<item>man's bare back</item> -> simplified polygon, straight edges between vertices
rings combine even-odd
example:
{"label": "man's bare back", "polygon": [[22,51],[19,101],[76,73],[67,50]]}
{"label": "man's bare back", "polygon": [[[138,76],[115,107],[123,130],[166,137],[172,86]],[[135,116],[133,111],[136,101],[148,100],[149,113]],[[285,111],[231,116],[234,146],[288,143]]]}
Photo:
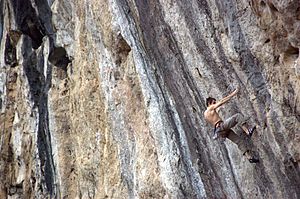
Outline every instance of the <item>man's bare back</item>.
{"label": "man's bare back", "polygon": [[205,120],[209,122],[211,125],[215,126],[215,124],[222,120],[216,110],[217,109],[213,109],[208,107],[206,111],[204,113]]}
{"label": "man's bare back", "polygon": [[238,90],[238,87],[236,90],[229,95],[225,97],[218,102],[217,102],[213,97],[209,103],[207,108],[205,112],[204,113],[204,117],[206,121],[210,123],[210,124],[214,126],[220,121],[222,121],[222,120],[219,115],[217,111],[218,106],[219,107],[228,101],[234,96],[237,94]]}

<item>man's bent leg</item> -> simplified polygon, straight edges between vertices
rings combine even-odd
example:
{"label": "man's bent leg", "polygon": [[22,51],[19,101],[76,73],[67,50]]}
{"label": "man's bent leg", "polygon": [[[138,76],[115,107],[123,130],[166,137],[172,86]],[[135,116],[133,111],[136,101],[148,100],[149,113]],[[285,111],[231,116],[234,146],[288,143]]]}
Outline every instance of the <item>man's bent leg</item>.
{"label": "man's bent leg", "polygon": [[230,130],[232,129],[228,130],[227,138],[233,142],[237,145],[239,149],[243,154],[249,150],[249,149],[244,139],[243,139],[232,130]]}
{"label": "man's bent leg", "polygon": [[224,129],[228,130],[232,128],[233,127],[238,124],[240,125],[246,121],[244,121],[244,117],[241,113],[237,113],[235,114],[229,118],[225,120],[223,124],[222,125],[222,131],[223,129],[226,130]]}
{"label": "man's bent leg", "polygon": [[240,113],[238,113],[234,115],[226,120],[225,121],[222,126],[223,127],[222,130],[228,130],[237,125],[250,137],[255,129],[256,128],[248,129],[245,125],[247,119]]}
{"label": "man's bent leg", "polygon": [[246,140],[245,140],[234,132],[235,131],[229,130],[228,131],[227,138],[229,139],[237,145],[239,149],[242,153],[248,159],[250,163],[258,163],[259,161],[259,159],[258,158],[254,156],[254,154]]}

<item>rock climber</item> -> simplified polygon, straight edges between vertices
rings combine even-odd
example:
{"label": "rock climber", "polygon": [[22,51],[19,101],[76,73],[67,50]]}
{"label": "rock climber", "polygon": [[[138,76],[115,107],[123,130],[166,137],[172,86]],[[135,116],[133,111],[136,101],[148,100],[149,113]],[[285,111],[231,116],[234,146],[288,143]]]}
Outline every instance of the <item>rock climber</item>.
{"label": "rock climber", "polygon": [[230,100],[233,96],[237,95],[239,88],[236,89],[230,94],[219,101],[217,102],[215,98],[210,97],[206,99],[206,103],[207,107],[206,111],[204,113],[205,120],[214,126],[214,134],[213,138],[215,139],[220,138],[227,138],[236,144],[237,144],[238,148],[244,153],[242,154],[246,156],[250,163],[255,163],[259,162],[258,158],[255,157],[252,153],[248,146],[247,140],[236,134],[231,128],[232,128],[238,124],[239,127],[247,134],[248,138],[252,138],[251,137],[256,128],[254,125],[254,127],[249,129],[245,126],[245,122],[243,120],[243,115],[239,113],[235,114],[229,118],[224,121],[222,120],[217,111],[217,107],[218,108]]}

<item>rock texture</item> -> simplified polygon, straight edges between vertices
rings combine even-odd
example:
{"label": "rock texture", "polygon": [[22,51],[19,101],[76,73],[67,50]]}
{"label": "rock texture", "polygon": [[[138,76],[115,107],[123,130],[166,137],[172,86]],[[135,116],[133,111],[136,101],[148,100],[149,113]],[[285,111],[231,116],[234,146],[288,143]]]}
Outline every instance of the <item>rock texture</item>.
{"label": "rock texture", "polygon": [[[60,0],[0,0],[0,110],[0,198],[189,198],[300,198],[300,60],[299,56],[300,38],[300,5],[298,0],[253,0],[249,1],[187,0],[89,0],[64,1]],[[234,144],[229,141],[221,142],[212,139],[212,129],[204,120],[205,98],[209,96],[221,98],[238,86],[242,89],[239,95],[219,111],[224,119],[239,111],[250,117],[249,124],[258,124],[258,130],[252,140],[252,147],[259,155],[261,162],[254,165],[249,163]]]}

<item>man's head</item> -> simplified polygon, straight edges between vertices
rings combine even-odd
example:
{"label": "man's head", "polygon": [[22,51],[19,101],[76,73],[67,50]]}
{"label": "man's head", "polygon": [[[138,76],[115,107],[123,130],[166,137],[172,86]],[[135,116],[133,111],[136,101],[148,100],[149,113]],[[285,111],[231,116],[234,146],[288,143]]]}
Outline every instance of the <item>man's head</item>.
{"label": "man's head", "polygon": [[206,99],[206,103],[207,107],[211,105],[216,103],[216,99],[211,97],[209,97]]}

